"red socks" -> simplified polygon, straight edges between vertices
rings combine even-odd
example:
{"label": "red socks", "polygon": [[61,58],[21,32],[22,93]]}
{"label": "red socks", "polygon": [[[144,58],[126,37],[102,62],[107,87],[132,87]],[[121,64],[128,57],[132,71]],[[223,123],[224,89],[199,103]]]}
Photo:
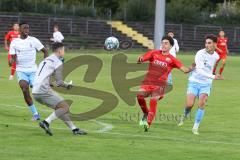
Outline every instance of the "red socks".
{"label": "red socks", "polygon": [[215,75],[217,66],[215,66],[213,70],[213,74]]}
{"label": "red socks", "polygon": [[150,101],[150,108],[147,119],[148,124],[151,125],[153,120],[154,120],[156,114],[157,104],[157,99],[151,98]]}
{"label": "red socks", "polygon": [[13,63],[12,67],[11,68],[11,75],[14,76],[16,69],[16,63]]}
{"label": "red socks", "polygon": [[147,107],[146,102],[143,96],[141,95],[137,95],[137,99],[140,106],[142,110],[142,111],[144,114],[148,114],[149,111]]}
{"label": "red socks", "polygon": [[224,69],[224,67],[221,67],[219,71],[219,73],[221,76]]}

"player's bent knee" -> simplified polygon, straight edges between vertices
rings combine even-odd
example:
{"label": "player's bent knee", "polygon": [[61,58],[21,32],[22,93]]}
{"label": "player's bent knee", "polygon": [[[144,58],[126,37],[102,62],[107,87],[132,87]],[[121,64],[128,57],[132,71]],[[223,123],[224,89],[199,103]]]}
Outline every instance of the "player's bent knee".
{"label": "player's bent knee", "polygon": [[58,103],[56,107],[56,109],[63,108],[67,109],[68,111],[70,107],[66,101],[61,101],[63,102]]}
{"label": "player's bent knee", "polygon": [[19,84],[20,87],[23,91],[28,90],[28,83],[26,81],[22,80],[21,81],[20,79]]}

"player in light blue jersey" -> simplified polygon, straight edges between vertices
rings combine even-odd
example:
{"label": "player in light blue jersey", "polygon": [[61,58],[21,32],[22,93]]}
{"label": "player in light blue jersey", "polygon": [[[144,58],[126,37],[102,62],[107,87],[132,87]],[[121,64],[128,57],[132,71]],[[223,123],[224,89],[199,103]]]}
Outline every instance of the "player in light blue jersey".
{"label": "player in light blue jersey", "polygon": [[23,93],[24,99],[31,111],[33,116],[32,120],[39,120],[40,116],[36,108],[30,95],[29,88],[29,86],[32,87],[35,74],[36,70],[37,70],[36,59],[36,52],[41,50],[44,54],[44,58],[48,56],[48,52],[47,51],[42,44],[37,38],[30,36],[29,35],[29,25],[26,23],[20,23],[20,38],[17,38],[12,41],[10,45],[10,53],[12,56],[12,60],[11,58],[10,62],[12,65],[15,61],[16,63],[16,69],[18,81],[20,87]]}
{"label": "player in light blue jersey", "polygon": [[213,75],[213,69],[216,63],[219,58],[218,54],[215,52],[215,48],[217,40],[217,37],[213,35],[207,35],[205,39],[205,48],[198,51],[195,57],[195,64],[196,64],[195,68],[191,73],[189,77],[189,80],[187,92],[187,99],[183,117],[181,119],[178,125],[181,126],[183,125],[184,119],[186,119],[195,103],[195,99],[198,98],[199,100],[198,105],[198,109],[196,112],[194,125],[192,129],[193,134],[199,135],[198,129],[201,121],[204,115],[205,109],[205,105],[211,90],[213,80],[217,80],[224,79],[219,75]]}

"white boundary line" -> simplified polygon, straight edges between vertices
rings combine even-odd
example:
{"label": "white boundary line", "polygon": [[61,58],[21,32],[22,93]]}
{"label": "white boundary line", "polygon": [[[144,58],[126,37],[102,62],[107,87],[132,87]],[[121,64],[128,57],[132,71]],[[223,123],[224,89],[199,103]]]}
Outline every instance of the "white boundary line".
{"label": "white boundary line", "polygon": [[[170,141],[187,142],[194,143],[213,144],[231,145],[236,146],[240,146],[240,143],[225,142],[221,141],[207,140],[198,140],[200,139],[192,140],[182,138],[164,137],[148,135],[136,134],[131,134],[116,132],[109,132],[113,129],[113,125],[109,124],[94,120],[90,120],[104,127],[99,130],[91,131],[90,132],[94,133],[103,134],[107,134],[120,136],[129,137],[136,137],[150,139],[166,140]],[[37,128],[39,127],[30,125],[15,123],[13,124],[7,124],[9,125],[26,127],[33,128]],[[12,105],[0,104],[0,108],[2,106],[7,106],[19,108],[24,109],[22,108],[26,109],[27,108],[22,106]],[[63,130],[68,130],[70,129],[64,128],[54,127],[54,129]],[[41,110],[47,112],[51,112],[51,110]],[[8,125],[6,124],[0,124],[1,125]]]}
{"label": "white boundary line", "polygon": [[[104,127],[96,131],[98,133],[108,132],[109,131],[113,129],[114,128],[113,125],[106,123],[101,122],[96,120],[90,120],[90,121],[95,123],[101,126],[102,126]],[[2,106],[9,107],[13,107],[21,109],[27,109],[27,107],[17,105],[1,104],[0,103],[0,107]],[[38,108],[39,111],[48,112],[53,112],[53,110],[49,109],[43,109],[39,108],[41,109]],[[11,125],[13,125],[12,123]]]}

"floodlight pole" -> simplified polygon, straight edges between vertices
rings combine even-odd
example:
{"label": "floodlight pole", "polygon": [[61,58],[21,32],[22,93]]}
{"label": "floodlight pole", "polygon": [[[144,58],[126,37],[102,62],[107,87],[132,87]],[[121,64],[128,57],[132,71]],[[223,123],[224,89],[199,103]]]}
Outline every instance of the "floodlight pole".
{"label": "floodlight pole", "polygon": [[163,37],[165,30],[165,8],[166,0],[156,0],[155,18],[155,22],[154,39],[154,47],[155,49],[159,49],[161,44],[161,38]]}

